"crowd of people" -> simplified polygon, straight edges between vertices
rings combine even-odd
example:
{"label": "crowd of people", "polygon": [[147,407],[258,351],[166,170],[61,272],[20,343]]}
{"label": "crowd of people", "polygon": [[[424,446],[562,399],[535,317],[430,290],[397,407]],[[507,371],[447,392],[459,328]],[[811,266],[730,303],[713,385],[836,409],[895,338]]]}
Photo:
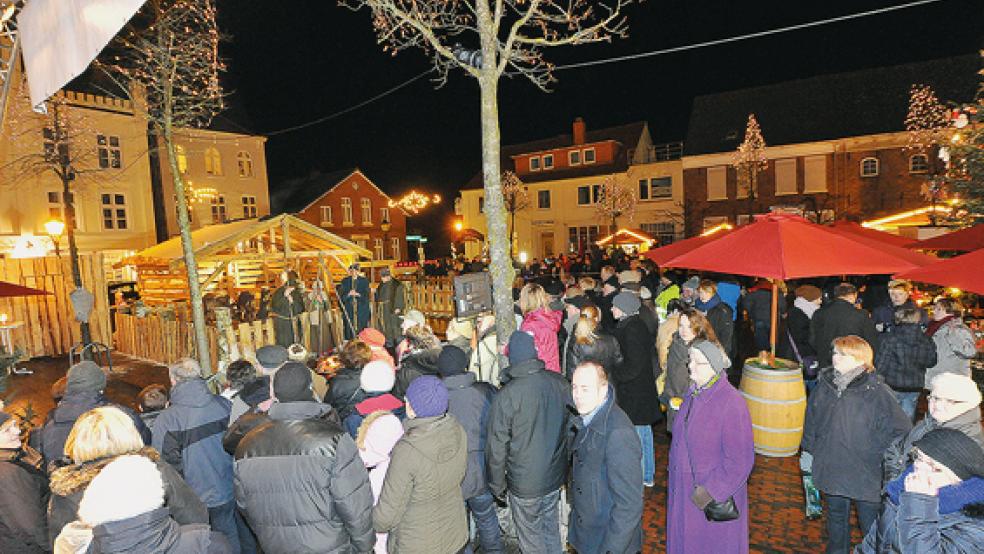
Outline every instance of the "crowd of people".
{"label": "crowd of people", "polygon": [[[927,313],[912,301],[909,282],[878,283],[883,295],[845,283],[803,282],[787,288],[778,329],[771,329],[772,284],[724,276],[694,276],[659,270],[650,260],[587,255],[527,264],[514,290],[516,331],[498,341],[494,315],[451,321],[442,342],[418,310],[393,307],[387,332],[361,325],[337,349],[337,366],[324,375],[280,345],[263,346],[251,357],[226,366],[224,390],[211,391],[195,360],[184,360],[169,368],[170,383],[145,387],[131,408],[105,398],[106,374],[86,360],[70,367],[55,407],[25,443],[16,417],[0,414],[0,552],[285,553],[415,553],[504,552],[511,541],[524,553],[635,553],[643,551],[643,507],[647,489],[667,470],[666,551],[674,553],[749,552],[749,482],[755,463],[751,416],[737,385],[745,355],[773,348],[802,366],[809,393],[801,460],[825,498],[827,552],[974,552],[984,543],[984,439],[981,426],[981,394],[969,371],[976,346],[955,299],[938,298]],[[364,289],[356,266],[340,296],[354,300],[350,316],[357,320]],[[670,436],[669,467],[655,465],[654,432]],[[854,505],[864,542],[851,545],[850,510]],[[915,422],[922,391],[928,391],[928,412]],[[881,304],[859,307],[864,295]]]}

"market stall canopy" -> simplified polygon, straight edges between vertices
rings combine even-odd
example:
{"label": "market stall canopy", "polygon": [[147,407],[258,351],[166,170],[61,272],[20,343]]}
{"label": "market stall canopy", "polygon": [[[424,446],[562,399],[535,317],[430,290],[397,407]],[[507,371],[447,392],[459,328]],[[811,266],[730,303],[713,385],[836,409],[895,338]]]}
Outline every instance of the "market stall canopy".
{"label": "market stall canopy", "polygon": [[31,296],[48,295],[52,293],[46,291],[16,284],[3,281],[0,281],[0,298]]}
{"label": "market stall canopy", "polygon": [[825,227],[814,224],[799,216],[775,213],[756,217],[755,223],[738,228],[723,236],[666,262],[664,266],[778,279],[788,279],[834,275],[889,274],[916,269],[919,265],[836,233]]}
{"label": "market stall canopy", "polygon": [[958,288],[962,290],[979,294],[984,294],[984,248],[961,256],[940,261],[932,265],[925,267],[900,273],[896,277],[908,279],[914,281]]}
{"label": "market stall canopy", "polygon": [[597,241],[596,244],[602,247],[612,244],[616,245],[631,244],[650,244],[656,240],[642,229],[619,228],[616,232]]}
{"label": "market stall canopy", "polygon": [[[827,229],[855,241],[870,246],[879,250],[910,262],[920,267],[930,265],[940,260],[936,257],[916,252],[910,249],[895,245],[883,240],[875,235],[857,233],[852,230],[848,230],[847,226],[834,226]],[[910,240],[883,232],[864,229],[859,226],[863,230],[878,234],[901,239],[907,244]]]}
{"label": "market stall canopy", "polygon": [[469,241],[482,242],[485,240],[484,235],[475,229],[467,228],[459,232],[459,240],[464,241]]}
{"label": "market stall canopy", "polygon": [[920,241],[912,242],[908,243],[908,248],[920,250],[937,250],[960,251],[969,252],[984,248],[984,224],[979,224],[974,226],[935,237]]}
{"label": "market stall canopy", "polygon": [[661,266],[670,260],[693,250],[698,247],[727,235],[732,230],[723,228],[713,233],[700,235],[672,243],[668,245],[647,251],[642,255],[654,261],[657,265]]}
{"label": "market stall canopy", "polygon": [[910,245],[912,241],[911,239],[894,234],[864,227],[858,223],[852,221],[842,220],[837,220],[829,226],[836,231],[854,234],[897,247],[906,247]]}

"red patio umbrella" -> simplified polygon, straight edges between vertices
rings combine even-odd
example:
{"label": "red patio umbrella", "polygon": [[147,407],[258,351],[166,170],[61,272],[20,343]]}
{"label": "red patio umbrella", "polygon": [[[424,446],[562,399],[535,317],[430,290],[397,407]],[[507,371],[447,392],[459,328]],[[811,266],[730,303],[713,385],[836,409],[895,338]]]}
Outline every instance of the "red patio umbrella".
{"label": "red patio umbrella", "polygon": [[910,245],[912,241],[911,239],[890,233],[864,227],[856,222],[844,220],[838,220],[829,225],[832,229],[861,236],[894,246],[899,247],[906,247]]}
{"label": "red patio umbrella", "polygon": [[[932,265],[940,260],[936,257],[916,252],[910,249],[895,245],[881,239],[874,235],[857,233],[846,226],[836,226],[828,227],[828,230],[832,231],[850,239],[872,247],[884,252],[913,263],[919,266],[923,266]],[[903,238],[878,231],[870,231],[876,233],[899,239]],[[910,239],[902,239],[907,245]]]}
{"label": "red patio umbrella", "polygon": [[693,250],[698,247],[727,235],[732,230],[728,229],[724,229],[709,235],[700,235],[672,243],[668,245],[652,249],[642,254],[652,260],[658,265],[662,266],[668,261]]}
{"label": "red patio umbrella", "polygon": [[969,252],[984,248],[984,224],[979,224],[974,226],[943,235],[920,241],[912,242],[908,245],[908,248],[921,250],[943,250],[962,251]]}
{"label": "red patio umbrella", "polygon": [[5,297],[14,297],[40,295],[45,295],[52,294],[46,291],[29,287],[3,281],[0,281],[0,298]]}
{"label": "red patio umbrella", "polygon": [[949,287],[954,287],[979,294],[984,294],[984,248],[953,258],[939,261],[932,265],[921,268],[900,273],[895,276],[902,278]]}

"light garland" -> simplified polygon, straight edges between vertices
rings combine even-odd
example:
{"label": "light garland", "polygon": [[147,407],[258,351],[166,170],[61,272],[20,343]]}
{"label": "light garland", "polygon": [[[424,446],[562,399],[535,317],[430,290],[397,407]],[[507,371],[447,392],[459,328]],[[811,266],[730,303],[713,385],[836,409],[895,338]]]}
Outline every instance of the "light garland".
{"label": "light garland", "polygon": [[397,200],[389,200],[387,205],[391,208],[398,207],[406,211],[416,215],[422,210],[433,204],[437,204],[441,202],[441,197],[436,194],[428,195],[413,190]]}
{"label": "light garland", "polygon": [[744,139],[733,155],[732,165],[737,173],[738,186],[746,188],[749,196],[753,196],[754,189],[759,171],[767,169],[768,163],[765,153],[766,144],[759,125],[754,114],[749,114],[746,127]]}
{"label": "light garland", "polygon": [[614,176],[608,176],[600,186],[597,202],[596,211],[600,218],[615,221],[618,217],[627,216],[630,221],[634,219],[636,203],[636,197],[633,189],[624,185]]}

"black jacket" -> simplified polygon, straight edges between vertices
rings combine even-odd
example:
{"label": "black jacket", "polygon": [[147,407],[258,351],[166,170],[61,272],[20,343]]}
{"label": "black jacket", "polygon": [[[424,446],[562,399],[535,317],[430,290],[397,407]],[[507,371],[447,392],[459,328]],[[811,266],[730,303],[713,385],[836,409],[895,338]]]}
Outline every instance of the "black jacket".
{"label": "black jacket", "polygon": [[485,453],[489,417],[492,401],[495,395],[495,388],[488,383],[476,381],[476,376],[471,372],[444,377],[443,382],[448,390],[449,400],[448,412],[454,417],[466,432],[468,448],[467,469],[462,485],[462,495],[466,499],[476,496],[488,490],[485,475]]}
{"label": "black jacket", "polygon": [[921,391],[924,387],[926,370],[937,363],[936,345],[933,340],[924,333],[918,324],[898,324],[893,327],[891,332],[883,334],[875,360],[877,372],[893,390],[913,392]]}
{"label": "black jacket", "polygon": [[570,380],[578,364],[585,361],[593,361],[602,365],[610,375],[615,367],[623,362],[621,350],[615,337],[598,329],[596,332],[597,338],[593,343],[585,344],[576,343],[576,338],[571,337],[566,354],[566,377]]}
{"label": "black jacket", "polygon": [[431,349],[413,353],[408,355],[400,362],[400,366],[396,374],[396,380],[392,392],[393,395],[400,399],[404,398],[407,389],[412,381],[418,377],[424,375],[432,375],[437,376],[437,360],[441,351],[441,347]]}
{"label": "black jacket", "polygon": [[323,418],[331,407],[317,402],[291,402],[272,405],[265,422],[248,433],[237,446],[235,457],[235,493],[237,504],[266,554],[371,552],[375,541],[372,525],[373,499],[368,477],[353,440],[338,424]]}
{"label": "black jacket", "polygon": [[[690,385],[689,366],[689,345],[675,332],[668,350],[667,366],[664,370],[666,374],[663,393],[663,399],[667,404],[674,396],[682,400],[687,392]],[[679,411],[668,406],[666,411],[667,423],[667,431],[672,432],[673,422]]]}
{"label": "black jacket", "polygon": [[88,552],[95,554],[125,553],[158,554],[233,554],[231,546],[222,534],[211,530],[208,524],[180,525],[171,518],[166,507],[154,510],[128,519],[104,523],[93,528],[93,536]]}
{"label": "black jacket", "polygon": [[799,360],[790,341],[790,336],[794,342],[801,358],[816,358],[816,350],[810,342],[811,318],[799,308],[795,306],[788,311],[785,322],[785,327],[788,335],[784,333],[777,338],[777,351],[780,357],[791,360]]}
{"label": "black jacket", "polygon": [[40,454],[30,448],[25,450],[0,449],[0,511],[0,552],[32,554],[51,551],[46,531],[45,506],[48,496],[48,489]]}
{"label": "black jacket", "polygon": [[329,388],[324,398],[324,402],[331,405],[342,421],[352,413],[355,405],[365,398],[360,382],[361,369],[344,368],[329,380]]}
{"label": "black jacket", "polygon": [[546,370],[543,362],[537,358],[508,367],[506,371],[510,379],[494,398],[491,408],[486,449],[487,474],[489,487],[494,495],[502,498],[507,490],[520,498],[532,498],[541,496],[559,489],[565,479],[568,462],[567,442],[570,419],[571,385],[561,374]]}
{"label": "black jacket", "polygon": [[841,394],[832,380],[837,370],[829,369],[821,372],[817,386],[809,396],[801,447],[813,455],[813,475],[816,486],[821,492],[869,502],[879,502],[881,498],[882,470],[882,456],[887,447],[910,430],[911,424],[889,388],[879,376],[865,372],[853,380]]}
{"label": "black jacket", "polygon": [[826,368],[832,366],[832,341],[836,338],[852,335],[856,335],[866,340],[877,355],[879,338],[873,322],[866,313],[856,308],[853,304],[841,299],[836,299],[823,306],[815,312],[811,322],[810,335],[810,343],[816,351],[820,368]]}
{"label": "black jacket", "polygon": [[616,393],[616,400],[619,406],[628,416],[634,425],[647,425],[660,421],[659,403],[654,374],[655,340],[650,336],[647,328],[637,314],[620,319],[614,333],[622,352],[623,362],[610,372]]}
{"label": "black jacket", "polygon": [[734,330],[734,323],[733,312],[730,306],[724,302],[721,301],[707,311],[706,316],[720,343],[730,358],[734,358],[734,344],[733,340]]}
{"label": "black jacket", "polygon": [[639,316],[645,324],[651,336],[655,339],[657,335],[659,326],[659,317],[655,309],[643,303],[640,307],[638,314]]}

